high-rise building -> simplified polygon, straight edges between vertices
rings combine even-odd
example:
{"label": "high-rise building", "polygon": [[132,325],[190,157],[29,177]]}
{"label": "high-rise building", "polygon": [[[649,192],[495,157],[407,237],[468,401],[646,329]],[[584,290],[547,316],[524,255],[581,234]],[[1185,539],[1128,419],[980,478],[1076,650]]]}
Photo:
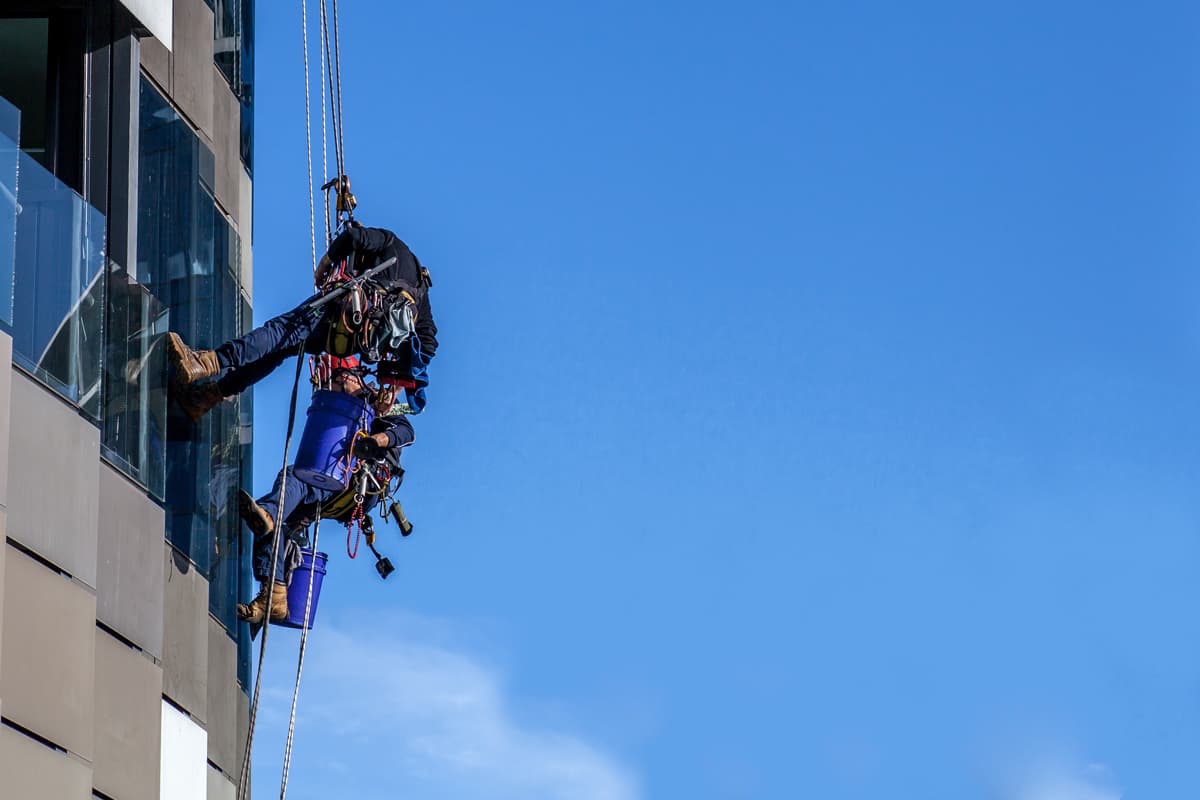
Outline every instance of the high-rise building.
{"label": "high-rise building", "polygon": [[250,395],[226,402],[195,426],[169,401],[163,339],[168,328],[201,346],[212,346],[251,327],[254,0],[5,0],[0,6],[0,532],[0,797],[5,800],[234,798],[248,714],[249,636],[233,605],[252,590],[235,492],[250,485]]}

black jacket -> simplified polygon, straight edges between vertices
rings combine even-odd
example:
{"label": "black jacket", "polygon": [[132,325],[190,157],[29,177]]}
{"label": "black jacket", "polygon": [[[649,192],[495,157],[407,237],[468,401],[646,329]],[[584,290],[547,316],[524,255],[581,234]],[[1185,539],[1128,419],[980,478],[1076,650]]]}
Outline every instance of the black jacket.
{"label": "black jacket", "polygon": [[437,328],[431,311],[427,288],[423,284],[420,262],[403,241],[390,231],[382,228],[350,227],[333,240],[328,250],[328,258],[335,263],[354,255],[348,268],[355,276],[394,256],[397,262],[374,279],[390,291],[406,290],[417,299],[416,332],[421,344],[422,353],[430,360],[437,351]]}

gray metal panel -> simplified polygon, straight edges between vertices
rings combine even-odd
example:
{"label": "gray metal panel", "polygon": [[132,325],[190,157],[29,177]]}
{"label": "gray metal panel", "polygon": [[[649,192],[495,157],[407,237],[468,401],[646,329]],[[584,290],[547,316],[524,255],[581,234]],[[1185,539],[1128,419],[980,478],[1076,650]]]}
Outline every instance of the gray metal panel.
{"label": "gray metal panel", "polygon": [[160,87],[170,94],[171,90],[171,52],[160,42],[154,38],[147,38],[140,41],[140,61],[141,65]]}
{"label": "gray metal panel", "polygon": [[171,97],[187,117],[211,139],[213,132],[213,61],[214,15],[203,0],[174,0],[173,36]]}
{"label": "gray metal panel", "polygon": [[239,233],[241,240],[241,267],[240,282],[249,302],[253,304],[253,257],[252,250],[253,228],[253,183],[248,173],[239,164],[239,215],[237,220]]}
{"label": "gray metal panel", "polygon": [[12,371],[11,409],[8,535],[90,586],[95,587],[96,572],[99,459],[99,431],[56,395],[22,373]]}
{"label": "gray metal panel", "polygon": [[163,693],[201,722],[207,721],[208,631],[208,583],[187,559],[165,544],[165,570],[163,614],[163,664],[164,678]]}
{"label": "gray metal panel", "polygon": [[111,466],[103,463],[100,467],[97,598],[97,619],[107,625],[157,658],[162,657],[163,633],[164,562],[161,553],[165,532],[165,513],[137,486]]}
{"label": "gray metal panel", "polygon": [[215,197],[234,220],[240,219],[240,189],[237,176],[243,171],[240,156],[240,104],[220,72],[214,65],[213,70],[214,115],[213,134],[215,157]]}
{"label": "gray metal panel", "polygon": [[145,656],[99,629],[96,634],[95,758],[93,765],[93,786],[106,795],[123,800],[158,800],[160,776],[162,670]]}
{"label": "gray metal panel", "polygon": [[239,693],[236,675],[237,646],[228,636],[222,626],[210,617],[209,624],[208,720],[208,758],[227,774],[236,774],[237,752],[237,707],[235,695]]}
{"label": "gray metal panel", "polygon": [[66,754],[52,749],[8,727],[0,726],[0,778],[5,798],[16,800],[91,800],[92,773],[87,764]]}
{"label": "gray metal panel", "polygon": [[249,713],[250,699],[248,695],[239,688],[235,693],[237,713],[237,730],[236,767],[232,774],[240,776],[244,754],[244,750],[249,728]]}
{"label": "gray metal panel", "polygon": [[4,615],[1,630],[4,640],[0,670],[0,693],[4,698],[5,717],[91,762],[93,756],[95,636],[95,595],[6,543]]}
{"label": "gray metal panel", "polygon": [[207,800],[234,800],[236,793],[236,788],[235,784],[210,764],[208,768],[208,783]]}
{"label": "gray metal panel", "polygon": [[208,723],[208,758],[227,774],[237,774],[237,768],[240,744],[239,738],[238,697],[242,695],[237,682],[237,647],[220,624],[210,618],[209,623]]}

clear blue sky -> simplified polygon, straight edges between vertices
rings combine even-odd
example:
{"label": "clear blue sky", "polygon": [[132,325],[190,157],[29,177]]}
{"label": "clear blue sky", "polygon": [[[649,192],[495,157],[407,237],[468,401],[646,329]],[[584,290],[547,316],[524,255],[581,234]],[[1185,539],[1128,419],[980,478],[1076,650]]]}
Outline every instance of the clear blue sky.
{"label": "clear blue sky", "polygon": [[[365,558],[347,561],[340,527],[321,533],[332,562],[305,672],[290,797],[606,800],[777,798],[959,800],[1098,800],[1200,797],[1200,621],[1199,283],[1200,235],[1200,11],[1188,3],[550,2],[520,3],[342,2],[348,163],[366,223],[394,228],[433,269],[441,345],[403,496],[417,533],[380,541],[400,571],[382,584]],[[261,2],[258,16],[255,313],[259,322],[305,296],[308,268],[299,4]],[[275,636],[255,756],[255,796],[277,790],[297,636]],[[264,490],[278,468],[291,371],[283,368],[256,393],[256,482]]]}

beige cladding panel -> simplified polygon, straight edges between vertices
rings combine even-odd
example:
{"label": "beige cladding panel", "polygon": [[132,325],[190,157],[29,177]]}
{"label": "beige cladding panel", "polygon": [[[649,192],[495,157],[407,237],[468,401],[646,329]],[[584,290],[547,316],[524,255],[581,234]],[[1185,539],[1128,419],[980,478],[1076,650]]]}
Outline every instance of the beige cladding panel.
{"label": "beige cladding panel", "polygon": [[101,464],[100,474],[97,582],[97,619],[157,658],[162,656],[163,620],[164,566],[161,549],[165,534],[165,515],[163,510],[148,497],[142,489],[107,464]]}
{"label": "beige cladding panel", "polygon": [[209,663],[207,705],[208,759],[228,774],[237,774],[238,728],[236,695],[240,694],[237,682],[237,650],[235,642],[227,635],[224,628],[210,617],[208,621],[209,638],[208,657]]}
{"label": "beige cladding panel", "polygon": [[175,0],[174,4],[171,95],[181,110],[210,140],[213,134],[213,54],[214,20],[213,12],[203,0]]}
{"label": "beige cladding panel", "polygon": [[171,93],[171,52],[160,42],[154,38],[143,38],[139,44],[141,65],[156,82],[169,94]]}
{"label": "beige cladding panel", "polygon": [[95,629],[95,597],[90,592],[10,545],[5,545],[4,613],[0,629],[4,642],[0,657],[0,694],[4,699],[5,717],[91,762],[93,755]]}
{"label": "beige cladding panel", "polygon": [[0,791],[5,800],[90,800],[92,796],[92,771],[85,762],[44,745],[8,727],[0,726]]}
{"label": "beige cladding panel", "polygon": [[10,493],[8,535],[90,586],[95,587],[96,573],[99,462],[99,431],[73,408],[42,386],[23,374],[13,370],[11,393],[11,422],[9,456]]}
{"label": "beige cladding panel", "polygon": [[236,785],[228,778],[209,764],[208,769],[207,800],[235,800],[236,794]]}
{"label": "beige cladding panel", "polygon": [[240,104],[220,71],[213,65],[214,107],[213,137],[215,156],[214,188],[216,199],[235,221],[240,219],[240,189],[237,176],[243,171],[240,158]]}
{"label": "beige cladding panel", "polygon": [[108,796],[125,800],[158,800],[159,785],[162,670],[146,657],[103,631],[97,631],[95,669],[95,715],[96,723],[93,786]]}
{"label": "beige cladding panel", "polygon": [[[10,428],[11,390],[13,377],[11,368],[12,340],[9,335],[0,332],[0,455],[8,453],[10,445]],[[9,458],[0,457],[0,506],[8,507],[9,474]]]}
{"label": "beige cladding panel", "polygon": [[188,560],[167,544],[165,548],[165,587],[163,609],[163,666],[164,676],[163,693],[201,723],[207,721],[208,629],[208,583]]}

